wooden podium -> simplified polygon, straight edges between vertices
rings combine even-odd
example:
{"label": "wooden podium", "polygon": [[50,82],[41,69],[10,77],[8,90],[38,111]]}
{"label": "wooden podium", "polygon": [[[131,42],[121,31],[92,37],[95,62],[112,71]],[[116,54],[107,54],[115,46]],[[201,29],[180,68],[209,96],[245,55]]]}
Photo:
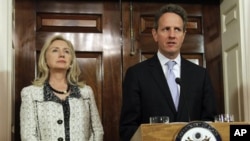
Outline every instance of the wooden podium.
{"label": "wooden podium", "polygon": [[[177,136],[179,131],[186,125],[189,123],[170,123],[168,124],[142,124],[137,130],[131,139],[131,141],[175,141],[176,136]],[[230,141],[230,125],[242,125],[242,124],[246,125],[250,125],[250,123],[248,122],[230,122],[218,123],[212,122],[208,124],[210,125],[217,130],[220,135],[222,141]]]}

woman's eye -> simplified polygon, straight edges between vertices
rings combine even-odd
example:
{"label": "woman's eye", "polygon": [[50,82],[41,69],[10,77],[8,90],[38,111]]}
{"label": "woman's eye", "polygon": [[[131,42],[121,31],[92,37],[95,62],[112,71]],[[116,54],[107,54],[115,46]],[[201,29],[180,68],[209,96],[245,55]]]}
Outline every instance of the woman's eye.
{"label": "woman's eye", "polygon": [[52,52],[57,52],[58,50],[57,49],[53,49]]}
{"label": "woman's eye", "polygon": [[71,52],[69,50],[65,50],[65,53],[69,54]]}

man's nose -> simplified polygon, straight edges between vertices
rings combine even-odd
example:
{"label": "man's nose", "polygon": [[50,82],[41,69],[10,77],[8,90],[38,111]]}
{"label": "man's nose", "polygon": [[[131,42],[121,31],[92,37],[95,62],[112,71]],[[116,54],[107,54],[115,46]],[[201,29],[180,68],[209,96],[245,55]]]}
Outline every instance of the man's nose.
{"label": "man's nose", "polygon": [[175,31],[176,30],[173,29],[169,30],[169,36],[171,37],[175,37],[176,35]]}

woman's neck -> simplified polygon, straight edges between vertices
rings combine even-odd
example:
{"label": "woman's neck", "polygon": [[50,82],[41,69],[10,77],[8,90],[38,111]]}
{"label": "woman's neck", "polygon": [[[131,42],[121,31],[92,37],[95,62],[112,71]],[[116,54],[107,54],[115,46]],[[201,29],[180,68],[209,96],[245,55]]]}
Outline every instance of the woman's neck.
{"label": "woman's neck", "polygon": [[52,87],[51,89],[58,98],[62,100],[65,100],[68,95],[69,97],[70,91],[69,86],[67,82],[66,77],[62,75],[50,75],[49,82],[48,82],[50,86],[51,87]]}

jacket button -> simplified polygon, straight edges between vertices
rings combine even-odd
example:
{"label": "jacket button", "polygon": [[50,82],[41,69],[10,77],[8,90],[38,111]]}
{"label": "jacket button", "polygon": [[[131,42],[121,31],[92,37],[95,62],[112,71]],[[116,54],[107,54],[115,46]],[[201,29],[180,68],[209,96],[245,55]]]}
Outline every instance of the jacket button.
{"label": "jacket button", "polygon": [[63,122],[63,120],[57,120],[58,125],[59,124],[62,124]]}
{"label": "jacket button", "polygon": [[64,138],[60,137],[59,136],[58,141],[63,141],[63,139]]}

